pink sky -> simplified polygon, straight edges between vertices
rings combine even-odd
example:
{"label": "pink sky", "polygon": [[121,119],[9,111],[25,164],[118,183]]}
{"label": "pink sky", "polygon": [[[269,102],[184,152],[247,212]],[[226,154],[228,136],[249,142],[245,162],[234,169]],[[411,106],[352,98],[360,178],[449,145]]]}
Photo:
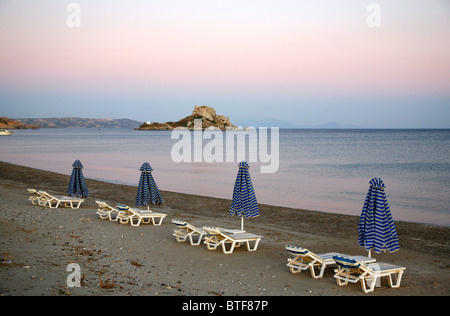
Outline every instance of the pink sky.
{"label": "pink sky", "polygon": [[402,95],[413,93],[423,95],[448,94],[450,83],[450,7],[445,1],[379,1],[381,12],[381,28],[369,28],[366,23],[368,2],[352,1],[339,5],[330,1],[318,1],[317,6],[304,1],[261,1],[257,6],[255,1],[170,1],[166,2],[150,1],[143,6],[128,2],[77,1],[81,8],[81,28],[69,28],[66,24],[68,1],[47,1],[31,4],[25,1],[6,1],[0,5],[0,35],[2,46],[0,53],[0,85],[9,91],[40,91],[124,93],[170,92],[175,90],[181,93],[206,92],[270,95],[309,96],[326,92],[338,95]]}

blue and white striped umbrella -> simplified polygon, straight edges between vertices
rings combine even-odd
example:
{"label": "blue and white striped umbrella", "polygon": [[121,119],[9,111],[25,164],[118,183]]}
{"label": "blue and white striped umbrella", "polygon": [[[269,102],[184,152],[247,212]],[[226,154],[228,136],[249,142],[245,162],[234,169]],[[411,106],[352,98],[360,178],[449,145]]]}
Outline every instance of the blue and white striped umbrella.
{"label": "blue and white striped umbrella", "polygon": [[386,187],[380,178],[374,178],[369,182],[370,187],[366,197],[358,227],[358,245],[363,247],[368,251],[370,256],[372,248],[373,250],[378,253],[387,251],[392,252],[399,250],[399,245],[398,236],[385,193],[385,187]]}
{"label": "blue and white striped umbrella", "polygon": [[78,160],[74,160],[76,161],[72,164],[73,169],[69,183],[68,190],[67,188],[67,193],[69,196],[86,197],[90,194],[89,193],[87,185],[84,178],[82,170],[83,166],[81,162]]}
{"label": "blue and white striped umbrella", "polygon": [[149,163],[145,162],[139,170],[141,171],[141,175],[136,197],[136,206],[149,206],[150,204],[155,205],[163,205],[163,198],[160,192],[152,175],[153,170]]}
{"label": "blue and white striped umbrella", "polygon": [[244,216],[248,218],[252,218],[256,217],[260,215],[258,206],[249,171],[249,166],[247,162],[244,161],[239,164],[239,168],[235,184],[233,193],[232,204],[230,208],[230,216],[236,215],[242,219],[241,224],[242,231],[244,226],[243,222]]}

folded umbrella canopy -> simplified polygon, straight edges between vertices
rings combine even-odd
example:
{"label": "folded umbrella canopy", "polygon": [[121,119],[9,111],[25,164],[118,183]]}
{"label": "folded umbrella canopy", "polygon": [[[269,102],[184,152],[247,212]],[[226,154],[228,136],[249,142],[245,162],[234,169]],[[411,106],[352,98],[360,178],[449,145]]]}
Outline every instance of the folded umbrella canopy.
{"label": "folded umbrella canopy", "polygon": [[399,244],[397,232],[395,226],[387,200],[385,192],[385,186],[383,182],[380,178],[373,178],[369,183],[370,185],[362,211],[358,227],[358,245],[364,247],[369,253],[370,258],[372,248],[373,250],[378,253],[387,251],[392,252],[399,250]]}
{"label": "folded umbrella canopy", "polygon": [[72,197],[72,196],[83,197],[87,197],[89,194],[88,188],[85,181],[82,170],[83,166],[81,162],[78,160],[74,160],[76,161],[72,164],[73,169],[69,183],[68,189],[67,190],[67,194]]}
{"label": "folded umbrella canopy", "polygon": [[141,171],[141,175],[136,197],[136,206],[149,206],[150,204],[155,205],[163,205],[163,199],[161,194],[152,175],[153,170],[149,163],[145,162],[139,170]]}
{"label": "folded umbrella canopy", "polygon": [[247,162],[244,161],[239,164],[239,168],[235,184],[233,193],[232,204],[230,208],[230,216],[237,215],[241,220],[241,230],[244,230],[244,216],[248,218],[252,218],[256,217],[260,215],[258,206],[249,171],[249,166]]}

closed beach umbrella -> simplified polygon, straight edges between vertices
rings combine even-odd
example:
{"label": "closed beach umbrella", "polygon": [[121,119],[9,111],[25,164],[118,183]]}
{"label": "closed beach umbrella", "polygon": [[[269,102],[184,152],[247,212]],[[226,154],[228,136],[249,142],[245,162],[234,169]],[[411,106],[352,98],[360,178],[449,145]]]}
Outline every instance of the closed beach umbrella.
{"label": "closed beach umbrella", "polygon": [[241,220],[241,230],[244,230],[244,216],[248,218],[252,218],[256,217],[260,215],[258,206],[249,171],[249,166],[247,162],[244,161],[239,164],[239,168],[235,184],[233,193],[232,204],[230,208],[230,216],[237,215]]}
{"label": "closed beach umbrella", "polygon": [[145,162],[139,170],[141,171],[141,175],[136,197],[136,206],[145,206],[149,207],[150,204],[155,205],[163,205],[163,199],[161,194],[152,175],[153,170],[149,163]]}
{"label": "closed beach umbrella", "polygon": [[72,166],[73,168],[69,184],[67,191],[68,196],[87,197],[89,194],[88,187],[87,187],[83,174],[82,170],[83,166],[81,162],[79,160],[75,160],[75,161]]}
{"label": "closed beach umbrella", "polygon": [[369,253],[369,258],[371,255],[371,250],[374,249],[374,251],[378,253],[387,251],[392,252],[399,250],[399,245],[398,236],[385,193],[385,187],[386,187],[380,178],[373,178],[369,183],[370,185],[362,211],[358,227],[358,245],[364,247]]}

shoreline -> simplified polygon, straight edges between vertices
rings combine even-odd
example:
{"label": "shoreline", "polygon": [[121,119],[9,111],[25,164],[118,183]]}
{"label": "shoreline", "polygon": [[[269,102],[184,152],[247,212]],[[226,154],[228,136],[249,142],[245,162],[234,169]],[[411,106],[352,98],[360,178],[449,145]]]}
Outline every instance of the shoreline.
{"label": "shoreline", "polygon": [[[160,227],[145,225],[134,227],[98,219],[96,200],[134,205],[137,186],[132,186],[86,179],[91,194],[79,209],[51,209],[30,205],[27,188],[42,189],[65,195],[70,176],[12,164],[0,162],[0,232],[2,239],[0,251],[2,255],[0,295],[208,295],[327,295],[449,295],[450,239],[450,228],[426,224],[395,221],[400,241],[400,250],[394,253],[372,254],[377,260],[407,267],[400,289],[381,288],[370,294],[364,294],[359,284],[337,287],[331,268],[322,279],[312,279],[308,271],[292,275],[286,265],[288,255],[283,246],[290,244],[307,248],[316,253],[334,251],[365,256],[365,250],[356,244],[359,216],[329,213],[260,204],[260,217],[245,220],[246,231],[264,236],[256,253],[240,249],[231,255],[225,255],[220,250],[208,251],[204,245],[194,247],[184,243],[177,243],[172,235],[175,228],[171,219],[185,220],[197,226],[219,226],[238,229],[240,221],[227,212],[232,200],[165,191],[161,191],[166,204],[152,208],[168,215]],[[86,284],[79,288],[67,288],[65,283],[68,273],[65,269],[68,261],[79,262],[86,277]],[[108,276],[117,286],[107,290],[99,286],[99,278],[105,281]],[[24,244],[20,239],[29,241]]]}
{"label": "shoreline", "polygon": [[[288,209],[292,211],[297,211],[317,213],[321,213],[340,216],[347,216],[359,219],[359,215],[355,215],[351,214],[341,213],[330,211],[322,211],[311,209],[298,208],[290,206],[273,204],[259,203],[258,201],[258,205],[267,207],[271,208],[275,208]],[[226,198],[218,196],[203,195],[197,194],[178,192],[166,190],[159,190],[162,192],[168,194],[179,195],[192,196],[200,198],[213,199],[221,200],[226,201],[231,205],[231,199]],[[89,178],[85,177],[86,181],[92,181],[98,183],[104,183],[121,186],[137,188],[137,184],[134,184],[126,182],[121,182],[117,180],[112,180],[97,178]],[[22,165],[15,164],[10,162],[0,161],[0,164],[2,164],[31,169],[37,171],[46,172],[51,173],[57,175],[66,176],[70,179],[71,169],[68,169],[68,173],[65,174],[55,171],[41,169],[34,167]],[[434,227],[441,227],[450,229],[450,226],[435,224],[437,223],[400,220],[395,220],[395,223],[400,223],[424,225]],[[62,195],[67,188],[63,188],[63,192],[58,192]]]}

